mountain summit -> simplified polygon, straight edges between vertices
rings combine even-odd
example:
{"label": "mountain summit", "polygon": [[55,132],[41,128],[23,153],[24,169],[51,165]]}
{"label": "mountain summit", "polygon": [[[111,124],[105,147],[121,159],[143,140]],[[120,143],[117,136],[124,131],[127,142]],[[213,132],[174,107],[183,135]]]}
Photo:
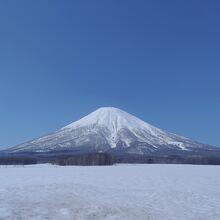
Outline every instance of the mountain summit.
{"label": "mountain summit", "polygon": [[111,152],[117,154],[135,154],[148,155],[167,154],[195,153],[211,151],[217,149],[214,147],[199,143],[188,138],[170,133],[155,127],[128,113],[122,110],[112,107],[102,107],[79,120],[70,124],[51,134],[17,146],[8,149],[7,151],[11,153],[18,153],[33,152],[37,153],[60,152],[85,153],[96,152]]}

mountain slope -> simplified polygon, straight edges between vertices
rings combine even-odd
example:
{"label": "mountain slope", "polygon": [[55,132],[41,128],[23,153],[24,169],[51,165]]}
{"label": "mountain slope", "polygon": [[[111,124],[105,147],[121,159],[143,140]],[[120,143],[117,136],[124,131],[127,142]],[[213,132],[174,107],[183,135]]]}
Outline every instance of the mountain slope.
{"label": "mountain slope", "polygon": [[111,107],[98,108],[99,109],[79,120],[51,134],[6,150],[11,153],[34,152],[39,152],[70,151],[78,153],[85,152],[97,152],[102,151],[107,152],[137,154],[142,154],[144,155],[161,153],[166,155],[166,152],[175,153],[183,152],[185,153],[218,150],[218,148],[213,147],[196,142],[188,138],[176,135],[157,128],[119,109]]}

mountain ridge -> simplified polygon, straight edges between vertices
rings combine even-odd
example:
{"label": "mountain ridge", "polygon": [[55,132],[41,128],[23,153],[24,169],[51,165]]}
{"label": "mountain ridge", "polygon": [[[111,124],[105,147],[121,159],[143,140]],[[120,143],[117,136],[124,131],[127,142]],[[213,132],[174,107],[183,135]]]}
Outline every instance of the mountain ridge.
{"label": "mountain ridge", "polygon": [[35,153],[45,152],[64,151],[89,152],[110,152],[114,151],[116,153],[137,154],[146,155],[155,154],[163,152],[170,152],[175,153],[207,151],[218,150],[218,148],[206,144],[202,144],[186,137],[177,135],[158,128],[149,124],[138,118],[120,109],[113,107],[102,107],[77,121],[70,124],[53,133],[16,146],[5,150],[10,153],[34,152]]}

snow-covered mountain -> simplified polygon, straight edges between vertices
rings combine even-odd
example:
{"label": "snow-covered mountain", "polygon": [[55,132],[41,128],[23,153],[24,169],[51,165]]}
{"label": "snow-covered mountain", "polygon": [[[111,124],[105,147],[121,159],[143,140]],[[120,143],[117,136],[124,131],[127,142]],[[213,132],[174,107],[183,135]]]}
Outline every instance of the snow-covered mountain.
{"label": "snow-covered mountain", "polygon": [[93,152],[110,152],[124,154],[122,153],[131,154],[140,154],[144,155],[176,153],[187,153],[218,150],[218,148],[196,142],[188,138],[170,133],[155,127],[124,111],[113,107],[102,107],[81,119],[53,133],[31,141],[8,149],[7,152],[12,153],[35,152],[41,153],[52,152],[59,152],[70,151],[74,153]]}

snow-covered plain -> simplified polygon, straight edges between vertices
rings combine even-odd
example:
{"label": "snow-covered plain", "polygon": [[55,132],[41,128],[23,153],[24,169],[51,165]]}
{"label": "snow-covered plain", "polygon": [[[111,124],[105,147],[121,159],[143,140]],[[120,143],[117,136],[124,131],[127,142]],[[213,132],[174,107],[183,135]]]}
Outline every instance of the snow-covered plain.
{"label": "snow-covered plain", "polygon": [[77,166],[64,167],[49,165],[32,165],[30,166],[0,166],[0,220],[78,220],[82,219],[95,220],[117,220],[115,219],[125,220],[220,220],[220,166],[214,166],[169,165],[124,165],[83,167]]}

